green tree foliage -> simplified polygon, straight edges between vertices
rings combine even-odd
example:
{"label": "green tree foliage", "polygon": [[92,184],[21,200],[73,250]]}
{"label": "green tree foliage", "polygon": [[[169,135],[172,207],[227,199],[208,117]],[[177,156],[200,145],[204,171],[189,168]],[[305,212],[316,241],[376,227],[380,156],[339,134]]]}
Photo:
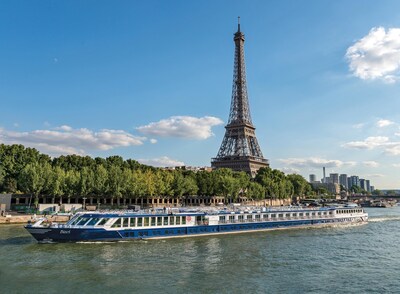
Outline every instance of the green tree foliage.
{"label": "green tree foliage", "polygon": [[74,155],[60,156],[52,159],[32,148],[26,148],[21,145],[8,145],[0,144],[0,191],[29,193],[36,197],[43,195],[54,197],[111,197],[119,203],[121,198],[165,197],[206,196],[221,196],[235,200],[242,196],[252,199],[277,198],[287,198],[293,195],[306,195],[310,192],[308,183],[301,176],[295,175],[286,175],[280,171],[269,168],[261,168],[254,180],[245,172],[235,172],[229,169],[220,169],[209,172],[205,171],[193,172],[182,169],[172,170],[166,170],[143,165],[132,159],[125,160],[119,156],[112,156],[105,158]]}
{"label": "green tree foliage", "polygon": [[289,174],[291,175],[287,175],[287,179],[290,181],[293,186],[294,195],[297,196],[306,196],[310,194],[312,190],[311,184],[307,182],[305,178],[300,175],[296,174]]}
{"label": "green tree foliage", "polygon": [[258,172],[254,180],[261,185],[265,190],[265,198],[282,199],[289,198],[294,195],[294,189],[293,185],[290,180],[286,177],[284,173],[278,170],[272,169],[268,167],[264,168],[261,168]]}

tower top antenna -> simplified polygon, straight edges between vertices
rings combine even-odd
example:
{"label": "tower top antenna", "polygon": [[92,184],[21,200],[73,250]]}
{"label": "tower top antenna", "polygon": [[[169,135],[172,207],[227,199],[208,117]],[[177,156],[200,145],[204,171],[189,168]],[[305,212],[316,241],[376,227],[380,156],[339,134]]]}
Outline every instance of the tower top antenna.
{"label": "tower top antenna", "polygon": [[240,16],[238,16],[238,32],[240,32]]}

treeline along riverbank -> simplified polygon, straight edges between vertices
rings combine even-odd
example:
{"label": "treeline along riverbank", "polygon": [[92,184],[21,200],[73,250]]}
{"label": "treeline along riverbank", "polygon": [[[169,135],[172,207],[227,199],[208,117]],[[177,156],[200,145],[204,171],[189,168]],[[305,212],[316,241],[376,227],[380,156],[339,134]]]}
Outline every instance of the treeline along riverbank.
{"label": "treeline along riverbank", "polygon": [[52,158],[33,148],[27,148],[22,145],[8,145],[0,144],[0,192],[30,194],[34,200],[34,204],[38,202],[39,197],[69,198],[111,198],[119,206],[121,198],[130,199],[161,197],[176,199],[189,196],[200,197],[207,197],[220,196],[233,202],[242,196],[248,199],[287,199],[293,196],[309,195],[314,193],[306,180],[300,175],[286,175],[281,171],[269,168],[261,168],[254,179],[244,172],[234,172],[229,169],[221,169],[210,171],[200,171],[196,172],[185,170],[184,168],[168,169],[157,168],[141,164],[135,160],[131,159],[124,160],[121,156],[112,156],[105,158],[73,155],[61,156]]}

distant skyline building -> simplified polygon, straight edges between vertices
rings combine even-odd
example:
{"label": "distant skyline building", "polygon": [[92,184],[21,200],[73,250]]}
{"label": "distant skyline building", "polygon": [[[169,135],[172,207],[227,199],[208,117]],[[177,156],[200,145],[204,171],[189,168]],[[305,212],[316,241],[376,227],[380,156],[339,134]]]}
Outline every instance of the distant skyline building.
{"label": "distant skyline building", "polygon": [[343,186],[346,189],[350,188],[348,187],[347,174],[341,174],[339,177],[339,184]]}
{"label": "distant skyline building", "polygon": [[366,191],[369,192],[373,192],[371,191],[370,180],[365,180],[366,186]]}
{"label": "distant skyline building", "polygon": [[228,123],[225,128],[226,130],[221,146],[216,157],[212,158],[211,165],[214,168],[229,168],[236,171],[244,171],[254,176],[260,168],[269,166],[268,160],[264,158],[257,140],[255,133],[255,128],[251,119],[249,102],[247,90],[246,73],[245,67],[244,48],[245,36],[240,30],[240,22],[238,22],[238,30],[234,35],[235,48],[234,67],[234,73],[230,111]]}
{"label": "distant skyline building", "polygon": [[326,170],[324,166],[323,168],[323,174],[322,183],[326,183]]}
{"label": "distant skyline building", "polygon": [[317,180],[316,179],[316,175],[314,174],[310,174],[309,177],[309,182],[312,183],[316,182]]}
{"label": "distant skyline building", "polygon": [[339,174],[337,173],[330,173],[329,179],[330,177],[330,182],[334,184],[339,184]]}
{"label": "distant skyline building", "polygon": [[349,188],[353,187],[351,186],[356,186],[360,187],[360,184],[359,177],[354,175],[350,177],[349,178]]}
{"label": "distant skyline building", "polygon": [[366,186],[366,180],[364,179],[359,179],[360,187],[362,189],[366,191],[367,191]]}

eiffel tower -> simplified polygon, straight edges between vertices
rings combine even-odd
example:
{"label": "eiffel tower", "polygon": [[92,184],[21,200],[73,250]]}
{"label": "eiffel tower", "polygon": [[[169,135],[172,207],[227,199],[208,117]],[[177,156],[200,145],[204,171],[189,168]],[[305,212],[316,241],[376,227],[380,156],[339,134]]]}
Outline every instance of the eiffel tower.
{"label": "eiffel tower", "polygon": [[235,50],[234,69],[232,93],[229,120],[225,128],[226,130],[221,146],[216,157],[212,159],[211,164],[213,168],[229,168],[236,171],[244,171],[250,174],[254,177],[258,169],[269,166],[268,160],[264,159],[255,134],[255,128],[252,122],[249,105],[247,90],[244,53],[244,35],[240,30],[240,21],[238,21],[238,31],[234,34]]}

